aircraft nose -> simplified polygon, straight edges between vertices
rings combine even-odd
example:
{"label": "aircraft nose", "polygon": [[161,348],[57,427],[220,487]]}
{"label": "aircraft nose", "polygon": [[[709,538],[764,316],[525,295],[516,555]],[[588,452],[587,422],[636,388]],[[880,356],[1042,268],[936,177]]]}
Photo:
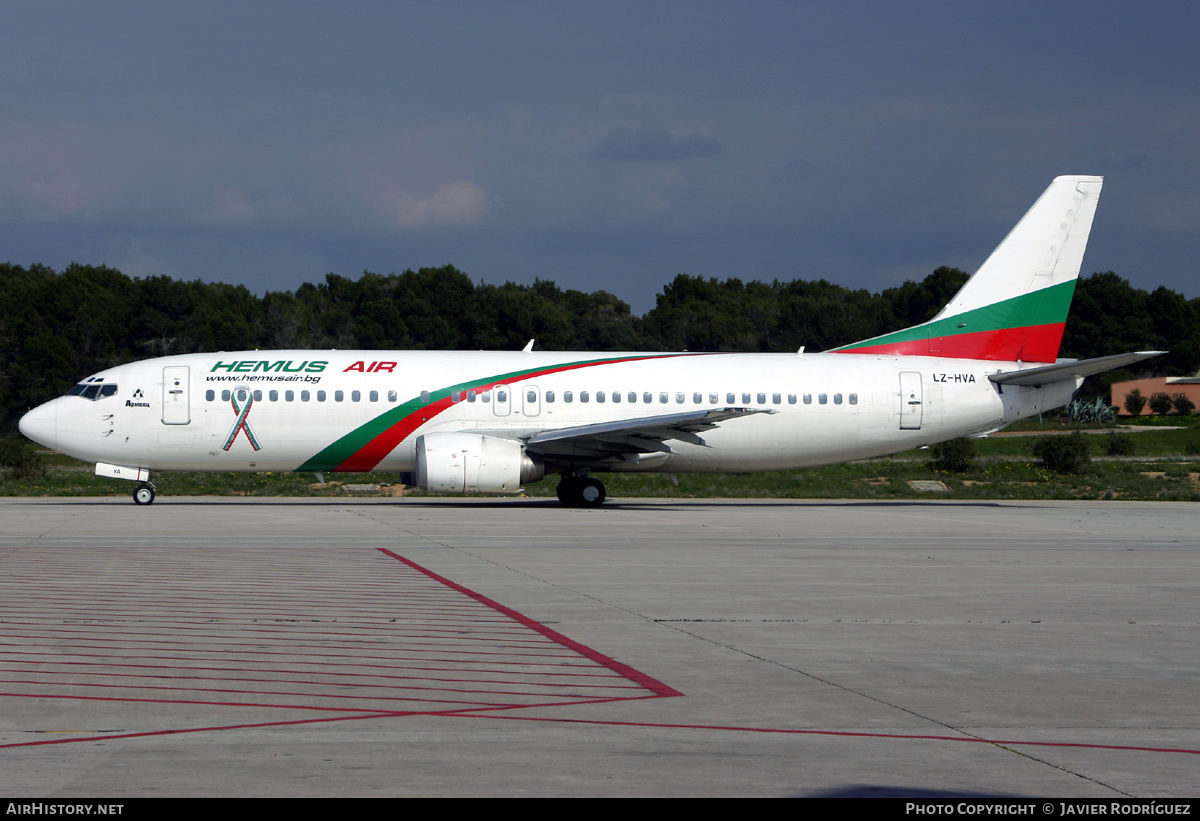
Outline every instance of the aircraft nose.
{"label": "aircraft nose", "polygon": [[28,438],[46,447],[53,449],[57,449],[57,400],[53,400],[31,410],[21,417],[18,424],[20,432]]}

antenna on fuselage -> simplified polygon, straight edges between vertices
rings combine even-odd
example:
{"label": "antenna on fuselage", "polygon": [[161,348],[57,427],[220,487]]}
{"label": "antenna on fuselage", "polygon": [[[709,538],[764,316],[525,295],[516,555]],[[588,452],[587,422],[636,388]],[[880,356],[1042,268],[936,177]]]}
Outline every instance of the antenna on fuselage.
{"label": "antenna on fuselage", "polygon": [[522,350],[522,352],[531,352],[535,341],[534,339],[530,339],[526,346]]}

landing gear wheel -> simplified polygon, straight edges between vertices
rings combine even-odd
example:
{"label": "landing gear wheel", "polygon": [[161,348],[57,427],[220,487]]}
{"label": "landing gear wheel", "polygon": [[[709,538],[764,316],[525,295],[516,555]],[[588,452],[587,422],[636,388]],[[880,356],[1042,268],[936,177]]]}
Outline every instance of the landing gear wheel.
{"label": "landing gear wheel", "polygon": [[149,505],[155,500],[156,492],[153,486],[146,483],[138,484],[138,486],[133,493],[133,499],[137,505]]}
{"label": "landing gear wheel", "polygon": [[597,507],[606,499],[606,490],[602,482],[590,477],[563,476],[556,490],[557,497],[562,504],[569,507]]}
{"label": "landing gear wheel", "polygon": [[573,506],[577,503],[576,499],[580,480],[576,477],[570,476],[564,476],[561,480],[556,489],[556,493],[557,497],[562,504],[568,506]]}
{"label": "landing gear wheel", "polygon": [[580,481],[575,493],[579,505],[586,507],[597,507],[603,503],[606,497],[606,490],[604,484],[598,480],[589,477]]}

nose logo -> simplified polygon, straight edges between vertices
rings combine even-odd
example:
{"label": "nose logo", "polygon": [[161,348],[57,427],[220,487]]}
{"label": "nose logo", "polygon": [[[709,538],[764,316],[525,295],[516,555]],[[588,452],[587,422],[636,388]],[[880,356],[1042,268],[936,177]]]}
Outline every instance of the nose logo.
{"label": "nose logo", "polygon": [[133,399],[142,398],[144,395],[142,389],[139,388],[135,390],[132,396]]}
{"label": "nose logo", "polygon": [[[231,395],[231,402],[233,410],[237,418],[224,443],[223,450],[229,451],[239,432],[244,431],[247,439],[255,451],[260,450],[260,446],[254,433],[248,422],[248,416],[254,401],[253,393],[247,389],[235,389]],[[244,397],[244,404],[239,406],[239,396]]]}

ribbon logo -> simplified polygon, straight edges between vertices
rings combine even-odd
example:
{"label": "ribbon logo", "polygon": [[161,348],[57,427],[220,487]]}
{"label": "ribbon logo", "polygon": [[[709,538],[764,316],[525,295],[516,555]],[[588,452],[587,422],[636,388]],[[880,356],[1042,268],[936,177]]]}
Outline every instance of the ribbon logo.
{"label": "ribbon logo", "polygon": [[[237,420],[228,435],[223,446],[223,450],[229,451],[239,432],[244,431],[247,439],[255,451],[260,450],[260,446],[256,437],[247,420],[250,411],[254,401],[253,392],[247,388],[241,387],[231,392],[231,403],[234,412],[237,416]],[[245,402],[239,407],[239,396]]]}

